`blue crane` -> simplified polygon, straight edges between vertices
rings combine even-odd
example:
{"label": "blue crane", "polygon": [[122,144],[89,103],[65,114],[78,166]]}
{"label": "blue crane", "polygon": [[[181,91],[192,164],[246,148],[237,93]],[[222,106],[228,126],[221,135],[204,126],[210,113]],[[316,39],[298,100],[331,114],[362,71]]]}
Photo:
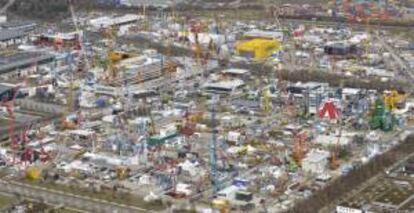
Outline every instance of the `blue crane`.
{"label": "blue crane", "polygon": [[209,148],[210,166],[210,178],[213,188],[213,194],[216,194],[220,187],[220,186],[217,169],[217,152],[216,148],[217,142],[217,134],[216,113],[216,105],[218,102],[219,97],[220,96],[216,95],[212,97],[211,104],[211,114],[212,134],[212,138],[209,144]]}

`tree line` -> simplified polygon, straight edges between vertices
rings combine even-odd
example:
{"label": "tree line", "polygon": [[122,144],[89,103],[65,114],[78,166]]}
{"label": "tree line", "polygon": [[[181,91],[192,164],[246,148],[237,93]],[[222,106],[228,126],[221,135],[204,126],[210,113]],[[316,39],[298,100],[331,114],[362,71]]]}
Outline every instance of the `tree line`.
{"label": "tree line", "polygon": [[405,141],[385,153],[378,155],[372,159],[366,164],[359,167],[355,168],[346,175],[335,180],[323,189],[314,193],[313,195],[306,199],[301,201],[288,211],[288,213],[306,213],[310,210],[313,212],[317,212],[326,206],[331,204],[341,197],[342,197],[358,186],[372,177],[382,172],[386,169],[390,167],[395,163],[414,152],[414,135],[408,137]]}

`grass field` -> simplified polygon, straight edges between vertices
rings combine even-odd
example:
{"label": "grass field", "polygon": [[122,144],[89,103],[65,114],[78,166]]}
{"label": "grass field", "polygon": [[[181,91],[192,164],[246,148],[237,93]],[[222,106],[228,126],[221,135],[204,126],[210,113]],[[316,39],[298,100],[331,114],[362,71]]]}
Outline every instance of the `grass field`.
{"label": "grass field", "polygon": [[8,207],[13,203],[17,201],[14,197],[1,194],[0,195],[0,211],[1,213],[1,209]]}

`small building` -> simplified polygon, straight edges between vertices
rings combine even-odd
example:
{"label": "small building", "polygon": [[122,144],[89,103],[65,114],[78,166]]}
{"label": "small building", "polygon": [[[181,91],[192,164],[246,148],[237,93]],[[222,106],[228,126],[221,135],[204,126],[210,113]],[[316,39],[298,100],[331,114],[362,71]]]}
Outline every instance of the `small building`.
{"label": "small building", "polygon": [[58,42],[60,46],[65,47],[75,47],[80,48],[79,38],[82,36],[83,32],[81,30],[80,32],[76,32],[58,33],[49,34],[49,33],[37,35],[33,37],[35,37],[35,44],[47,45],[48,46],[58,45]]}
{"label": "small building", "polygon": [[242,79],[249,75],[250,74],[249,70],[245,69],[231,68],[230,69],[226,69],[221,71],[221,74],[226,76],[242,78]]}
{"label": "small building", "polygon": [[357,45],[351,43],[345,42],[333,42],[335,43],[331,43],[324,46],[324,50],[325,54],[332,55],[343,55],[341,56],[357,54],[361,52]]}
{"label": "small building", "polygon": [[10,100],[14,97],[15,91],[13,87],[8,85],[0,84],[0,101],[6,100]]}
{"label": "small building", "polygon": [[55,59],[54,55],[43,52],[21,52],[11,55],[0,55],[0,77],[4,78],[13,77],[17,77],[21,75],[28,75],[37,72],[39,68],[43,68],[53,63]]}
{"label": "small building", "polygon": [[7,16],[3,15],[0,15],[0,24],[7,22]]}
{"label": "small building", "polygon": [[125,80],[130,81],[134,81],[138,79],[140,81],[145,81],[158,78],[162,76],[163,72],[162,73],[163,60],[159,58],[146,56],[142,55],[144,56],[139,56],[122,60],[116,66],[125,70]]}
{"label": "small building", "polygon": [[30,32],[36,29],[37,25],[35,22],[29,21],[8,21],[10,22],[5,22],[0,24],[0,29],[7,30],[21,30],[25,32]]}
{"label": "small building", "polygon": [[140,19],[140,16],[132,14],[125,14],[124,16],[120,16],[114,17],[104,16],[97,18],[89,20],[89,23],[91,27],[97,30],[106,28],[111,27],[119,27],[121,26],[130,24],[135,23]]}
{"label": "small building", "polygon": [[6,48],[10,46],[19,45],[25,43],[29,38],[29,34],[26,32],[22,30],[10,29],[0,29],[0,48]]}
{"label": "small building", "polygon": [[363,211],[361,209],[353,207],[347,206],[338,205],[336,208],[336,212],[339,213],[363,213]]}
{"label": "small building", "polygon": [[227,95],[234,94],[241,91],[240,89],[245,85],[244,81],[239,79],[234,79],[236,80],[221,81],[217,82],[213,82],[205,83],[202,87],[205,93],[208,94],[220,94]]}
{"label": "small building", "polygon": [[260,39],[275,40],[282,41],[284,38],[284,32],[282,31],[264,31],[255,29],[255,30],[250,31],[245,33],[244,36],[245,39]]}
{"label": "small building", "polygon": [[236,50],[237,54],[243,57],[250,59],[259,60],[263,60],[270,57],[271,56],[275,53],[279,51],[281,47],[281,44],[279,40],[274,39],[268,40],[270,39],[264,39],[256,38],[251,40],[243,41],[239,42],[236,46]]}
{"label": "small building", "polygon": [[317,174],[323,173],[326,171],[328,164],[328,158],[330,154],[329,153],[325,151],[315,150],[311,150],[302,161],[302,169],[306,172]]}

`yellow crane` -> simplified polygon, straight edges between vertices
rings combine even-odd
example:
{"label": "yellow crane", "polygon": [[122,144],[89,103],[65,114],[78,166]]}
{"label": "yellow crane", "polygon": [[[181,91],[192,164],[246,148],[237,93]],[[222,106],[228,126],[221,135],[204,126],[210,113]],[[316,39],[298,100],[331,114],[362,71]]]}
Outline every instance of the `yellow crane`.
{"label": "yellow crane", "polygon": [[74,96],[74,90],[75,86],[73,80],[73,76],[71,76],[71,78],[69,82],[68,93],[66,107],[66,111],[63,115],[62,121],[61,124],[63,129],[75,129],[77,128],[77,124],[68,117],[72,112],[74,110],[72,109],[74,101],[73,102]]}
{"label": "yellow crane", "polygon": [[172,39],[168,39],[168,43],[166,47],[165,53],[165,57],[166,59],[164,63],[163,64],[162,68],[163,74],[167,74],[171,76],[172,74],[176,72],[178,67],[177,63],[176,63],[171,59],[172,55],[173,47],[173,41],[170,40]]}
{"label": "yellow crane", "polygon": [[268,113],[270,112],[272,108],[270,92],[269,89],[267,89],[262,92],[262,108],[263,112],[267,114]]}
{"label": "yellow crane", "polygon": [[[147,112],[149,117],[150,117],[150,128],[149,135],[152,135],[150,136],[157,134],[157,132],[154,119],[151,111],[151,107],[148,107],[147,104],[147,100],[145,97],[143,100],[143,104],[142,109],[146,111],[144,112]],[[138,72],[136,76],[136,79],[137,83],[143,83],[144,81],[143,77],[141,72]]]}

